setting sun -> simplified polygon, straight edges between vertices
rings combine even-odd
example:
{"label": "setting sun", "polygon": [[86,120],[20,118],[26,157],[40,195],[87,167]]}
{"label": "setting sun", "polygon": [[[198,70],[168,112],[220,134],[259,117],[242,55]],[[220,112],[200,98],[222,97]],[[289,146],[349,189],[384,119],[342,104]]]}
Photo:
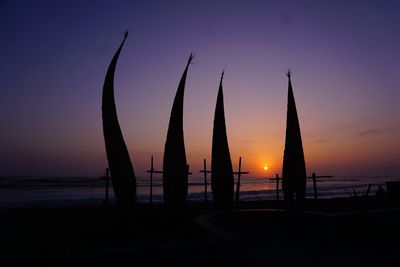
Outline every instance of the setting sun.
{"label": "setting sun", "polygon": [[264,166],[263,168],[266,172],[268,170],[268,166]]}

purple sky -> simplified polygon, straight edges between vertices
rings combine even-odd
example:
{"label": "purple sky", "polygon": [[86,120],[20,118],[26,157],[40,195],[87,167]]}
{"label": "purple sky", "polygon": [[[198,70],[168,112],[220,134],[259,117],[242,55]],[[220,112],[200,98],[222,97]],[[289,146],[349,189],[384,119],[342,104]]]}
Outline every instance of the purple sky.
{"label": "purple sky", "polygon": [[[99,175],[107,165],[101,123],[101,92],[107,67],[126,30],[131,31],[118,63],[115,79],[115,93],[119,120],[137,175],[143,176],[153,153],[157,169],[161,168],[164,145],[172,101],[187,58],[192,50],[196,55],[195,62],[189,69],[185,98],[184,122],[187,157],[192,169],[199,169],[205,156],[210,161],[212,124],[220,73],[225,67],[224,92],[228,135],[233,163],[236,169],[239,155],[243,157],[243,167],[258,176],[280,174],[283,153],[286,111],[287,81],[285,74],[288,68],[293,69],[293,85],[302,132],[308,172],[327,173],[335,175],[400,175],[400,89],[397,84],[400,60],[400,1],[8,1],[0,0],[0,71],[1,75],[0,122],[0,175]],[[269,166],[269,171],[263,171],[263,166]]]}

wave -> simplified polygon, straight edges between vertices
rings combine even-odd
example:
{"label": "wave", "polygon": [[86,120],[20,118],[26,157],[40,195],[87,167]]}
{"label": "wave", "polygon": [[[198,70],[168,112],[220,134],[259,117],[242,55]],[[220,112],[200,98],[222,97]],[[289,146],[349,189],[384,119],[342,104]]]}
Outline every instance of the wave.
{"label": "wave", "polygon": [[[92,205],[100,205],[103,203],[105,194],[105,181],[97,177],[41,177],[19,176],[2,176],[0,179],[0,208],[21,207],[40,207]],[[378,184],[382,185],[387,181],[400,181],[400,177],[337,177],[318,180],[318,198],[348,197],[352,193],[353,189],[359,194],[365,192],[369,184],[375,185],[371,188],[371,194],[374,194]],[[243,201],[276,199],[276,182],[265,178],[250,178],[244,177],[241,182],[241,187],[240,198]],[[204,184],[203,178],[189,178],[188,202],[197,202],[204,201]],[[149,202],[149,178],[139,177],[137,180],[137,198],[138,202]],[[162,189],[162,179],[158,177],[153,181],[153,202],[163,202]],[[306,197],[313,198],[313,191],[312,182],[308,180]],[[208,182],[208,199],[212,201],[211,185]],[[110,184],[110,202],[114,203],[113,192]],[[282,193],[280,189],[280,197]]]}

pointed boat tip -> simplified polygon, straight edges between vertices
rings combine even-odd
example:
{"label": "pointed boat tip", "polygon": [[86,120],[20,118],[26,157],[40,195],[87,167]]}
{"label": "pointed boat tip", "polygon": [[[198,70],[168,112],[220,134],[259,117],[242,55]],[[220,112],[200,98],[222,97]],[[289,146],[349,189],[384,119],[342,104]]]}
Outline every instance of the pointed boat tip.
{"label": "pointed boat tip", "polygon": [[220,83],[219,84],[218,95],[222,94],[222,84],[224,76],[225,69],[224,68],[221,74]]}
{"label": "pointed boat tip", "polygon": [[289,67],[287,74],[286,74],[289,79],[291,79],[291,74],[292,72],[290,68]]}
{"label": "pointed boat tip", "polygon": [[221,78],[220,80],[222,83],[223,77],[224,79],[224,74],[227,67],[226,64],[223,69],[221,74]]}
{"label": "pointed boat tip", "polygon": [[195,56],[196,55],[192,52],[191,52],[188,60],[187,65],[190,65],[192,62]]}
{"label": "pointed boat tip", "polygon": [[129,31],[127,29],[124,34],[124,39],[126,39],[129,33]]}

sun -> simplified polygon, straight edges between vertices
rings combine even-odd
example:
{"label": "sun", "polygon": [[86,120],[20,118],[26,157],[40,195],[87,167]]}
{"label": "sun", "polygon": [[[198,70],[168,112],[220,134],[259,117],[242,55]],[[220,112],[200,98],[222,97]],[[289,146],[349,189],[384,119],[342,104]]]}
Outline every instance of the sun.
{"label": "sun", "polygon": [[263,168],[266,172],[268,170],[268,166],[264,166]]}

